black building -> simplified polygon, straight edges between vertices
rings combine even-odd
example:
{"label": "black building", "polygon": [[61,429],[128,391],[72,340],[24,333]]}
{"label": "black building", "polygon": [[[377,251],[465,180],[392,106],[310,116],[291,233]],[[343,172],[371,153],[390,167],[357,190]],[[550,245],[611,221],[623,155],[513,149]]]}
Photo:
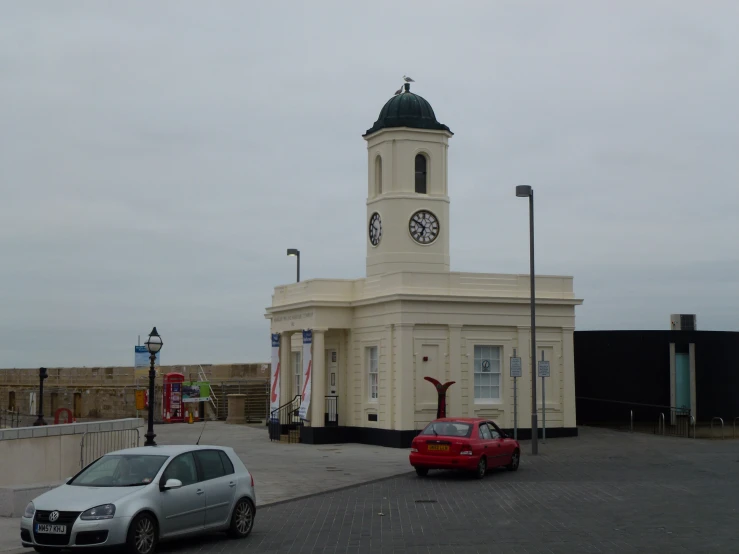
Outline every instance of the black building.
{"label": "black building", "polygon": [[739,417],[739,332],[681,330],[669,331],[575,331],[574,337],[577,425],[609,424],[628,425],[632,415],[635,422],[656,424],[662,414],[674,424],[676,417],[695,418],[698,424],[710,422],[713,417],[722,417],[727,427],[731,427],[735,418]]}

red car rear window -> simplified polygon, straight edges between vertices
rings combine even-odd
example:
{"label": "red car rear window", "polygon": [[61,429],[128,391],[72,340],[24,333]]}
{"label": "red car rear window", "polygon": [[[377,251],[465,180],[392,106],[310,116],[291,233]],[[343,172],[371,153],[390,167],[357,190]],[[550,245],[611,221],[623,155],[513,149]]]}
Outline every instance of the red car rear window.
{"label": "red car rear window", "polygon": [[420,433],[421,435],[442,436],[447,436],[465,438],[469,438],[473,427],[471,423],[450,421],[451,422],[432,422]]}

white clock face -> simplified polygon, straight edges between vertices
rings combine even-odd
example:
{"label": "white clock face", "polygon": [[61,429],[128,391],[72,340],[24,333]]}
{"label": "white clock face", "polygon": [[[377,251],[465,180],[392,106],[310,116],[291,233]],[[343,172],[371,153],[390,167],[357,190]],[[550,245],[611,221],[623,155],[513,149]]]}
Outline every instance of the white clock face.
{"label": "white clock face", "polygon": [[420,244],[430,244],[434,242],[438,236],[439,230],[439,220],[434,214],[426,210],[420,210],[413,214],[409,222],[409,230],[413,239]]}
{"label": "white clock face", "polygon": [[381,218],[379,214],[375,212],[370,218],[368,231],[370,243],[374,246],[378,245],[381,239],[382,235],[382,227]]}

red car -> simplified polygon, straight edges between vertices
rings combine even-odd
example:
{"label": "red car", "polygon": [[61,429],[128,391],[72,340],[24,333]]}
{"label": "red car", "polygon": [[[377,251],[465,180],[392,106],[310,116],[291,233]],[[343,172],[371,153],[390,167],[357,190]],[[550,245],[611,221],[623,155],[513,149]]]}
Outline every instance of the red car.
{"label": "red car", "polygon": [[480,418],[441,418],[431,422],[412,442],[409,460],[419,476],[427,476],[429,469],[445,469],[474,471],[478,479],[482,479],[489,468],[504,466],[511,471],[517,471],[520,460],[520,446],[517,440],[510,438],[492,421]]}

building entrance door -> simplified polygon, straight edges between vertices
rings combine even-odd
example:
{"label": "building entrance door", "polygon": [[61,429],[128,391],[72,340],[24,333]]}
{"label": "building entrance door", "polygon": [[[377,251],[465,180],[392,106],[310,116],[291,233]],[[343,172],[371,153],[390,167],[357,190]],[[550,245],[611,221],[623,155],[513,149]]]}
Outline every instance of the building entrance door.
{"label": "building entrance door", "polygon": [[339,399],[338,395],[339,387],[338,356],[338,349],[326,349],[326,394],[326,417],[325,426],[334,426],[338,425],[338,403]]}

